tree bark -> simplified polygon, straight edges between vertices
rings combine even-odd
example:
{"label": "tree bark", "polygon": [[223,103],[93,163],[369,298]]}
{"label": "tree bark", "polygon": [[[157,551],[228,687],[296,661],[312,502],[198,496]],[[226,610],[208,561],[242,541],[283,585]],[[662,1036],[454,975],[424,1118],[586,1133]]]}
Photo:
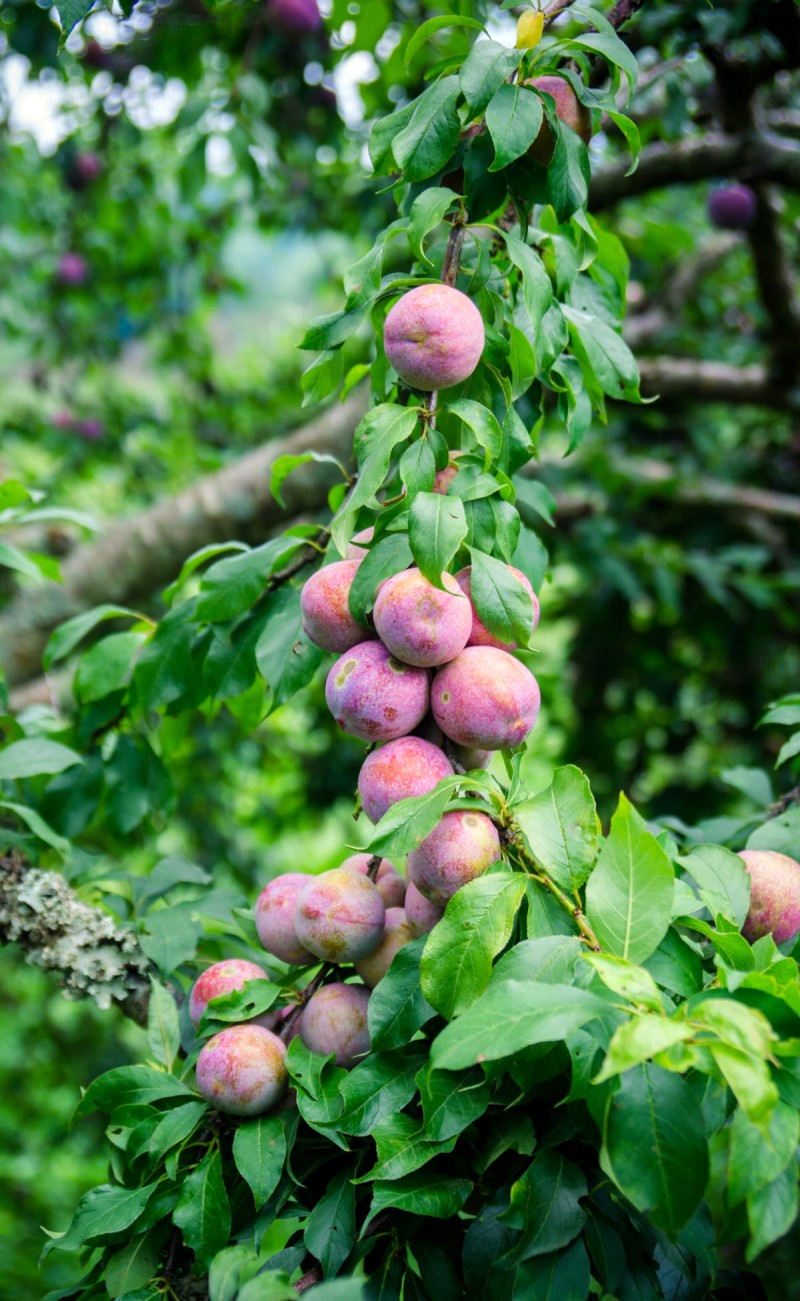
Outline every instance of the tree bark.
{"label": "tree bark", "polygon": [[366,408],[366,393],[360,390],[344,404],[331,407],[316,419],[282,439],[270,442],[213,474],[205,476],[177,496],[158,503],[74,551],[62,565],[63,582],[23,592],[10,603],[0,620],[0,663],[11,687],[28,681],[40,672],[42,652],[53,629],[65,620],[100,603],[135,604],[175,577],[186,557],[206,544],[227,540],[260,541],[290,518],[322,507],[338,473],[332,465],[312,461],[300,466],[287,480],[282,491],[285,507],[276,502],[269,490],[271,468],[279,456],[310,451],[329,454],[346,463],[351,459],[353,431]]}

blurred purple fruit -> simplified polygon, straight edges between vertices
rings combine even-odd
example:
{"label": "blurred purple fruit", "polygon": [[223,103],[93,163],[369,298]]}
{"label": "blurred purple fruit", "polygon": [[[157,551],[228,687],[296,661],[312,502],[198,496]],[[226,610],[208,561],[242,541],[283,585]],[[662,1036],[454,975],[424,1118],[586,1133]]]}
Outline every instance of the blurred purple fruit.
{"label": "blurred purple fruit", "polygon": [[104,431],[104,424],[98,419],[89,419],[77,423],[76,431],[80,436],[88,441],[97,441],[102,439]]}
{"label": "blurred purple fruit", "polygon": [[84,284],[89,276],[89,264],[81,254],[73,252],[67,252],[59,258],[57,266],[57,279],[62,285],[72,287]]}
{"label": "blurred purple fruit", "polygon": [[712,224],[721,229],[744,230],[751,226],[755,218],[757,206],[757,196],[749,186],[741,184],[718,187],[710,194],[708,202],[708,213]]}
{"label": "blurred purple fruit", "polygon": [[51,419],[51,423],[54,428],[68,431],[74,429],[77,423],[74,416],[68,411],[61,410],[54,413]]}
{"label": "blurred purple fruit", "polygon": [[306,36],[320,29],[322,22],[316,0],[269,0],[267,11],[269,19],[281,34],[287,36]]}

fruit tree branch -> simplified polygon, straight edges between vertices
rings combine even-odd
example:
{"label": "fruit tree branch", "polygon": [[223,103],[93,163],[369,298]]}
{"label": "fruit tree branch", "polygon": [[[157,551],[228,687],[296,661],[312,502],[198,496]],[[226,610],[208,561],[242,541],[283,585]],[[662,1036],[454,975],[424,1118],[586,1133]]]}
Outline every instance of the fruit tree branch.
{"label": "fruit tree branch", "polygon": [[353,430],[364,412],[366,393],[358,392],[342,405],[335,406],[286,437],[269,442],[213,474],[201,478],[178,495],[159,502],[86,545],[76,548],[62,566],[63,583],[49,583],[35,591],[27,590],[11,602],[0,619],[0,662],[11,686],[29,681],[40,669],[42,653],[52,630],[65,620],[102,602],[128,604],[152,593],[173,578],[188,555],[210,542],[234,539],[258,541],[299,513],[323,507],[332,480],[331,465],[314,461],[299,466],[283,485],[284,508],[273,499],[269,487],[271,467],[279,456],[312,450],[346,460],[351,454]]}
{"label": "fruit tree branch", "polygon": [[0,943],[17,943],[30,964],[59,975],[66,996],[73,999],[91,997],[104,1011],[114,1003],[137,1024],[146,1024],[150,989],[148,975],[150,964],[131,929],[119,925],[109,913],[82,902],[59,874],[33,867],[14,851],[0,857]]}
{"label": "fruit tree branch", "polygon": [[767,368],[761,365],[738,367],[720,362],[673,357],[646,358],[639,361],[643,393],[648,396],[660,396],[663,400],[718,401],[735,404],[749,404],[793,412],[800,412],[800,386],[782,388],[775,383]]}
{"label": "fruit tree branch", "polygon": [[622,200],[640,195],[655,189],[707,180],[721,176],[734,177],[751,183],[755,180],[772,181],[793,189],[800,189],[800,146],[772,132],[759,130],[735,135],[711,133],[669,144],[653,143],[641,151],[637,171],[626,177],[627,163],[624,161],[596,169],[590,188],[590,210],[595,213],[613,206]]}

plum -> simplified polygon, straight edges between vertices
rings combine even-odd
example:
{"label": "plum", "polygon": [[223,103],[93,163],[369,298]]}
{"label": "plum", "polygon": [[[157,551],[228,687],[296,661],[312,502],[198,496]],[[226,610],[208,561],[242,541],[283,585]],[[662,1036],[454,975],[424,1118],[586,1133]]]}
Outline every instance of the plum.
{"label": "plum", "polygon": [[362,766],[357,783],[363,808],[372,822],[377,823],[392,804],[403,798],[423,795],[434,789],[441,779],[454,773],[454,769],[440,748],[418,737],[408,736],[388,743],[370,754]]}
{"label": "plum", "polygon": [[381,583],[375,600],[373,619],[378,636],[393,655],[406,664],[424,667],[439,666],[451,660],[466,646],[472,627],[472,607],[453,576],[447,573],[442,575],[445,590],[434,587],[417,568],[410,568],[394,575]]}
{"label": "plum", "polygon": [[295,926],[295,911],[298,895],[309,884],[309,877],[301,873],[283,873],[263,887],[255,906],[255,922],[260,941],[267,952],[289,965],[304,965],[315,962],[315,956],[303,947],[297,937]]}
{"label": "plum", "polygon": [[303,1012],[300,1032],[303,1043],[311,1051],[324,1055],[335,1054],[335,1065],[347,1068],[370,1049],[370,1039],[367,1022],[367,1013],[370,991],[362,985],[333,983],[322,987],[313,994]]}
{"label": "plum", "polygon": [[467,295],[447,285],[438,283],[419,286],[405,293],[391,308],[386,318],[384,330],[384,346],[388,360],[404,383],[417,390],[430,391],[448,388],[468,378],[478,365],[485,342],[484,324],[479,310]]}
{"label": "plum", "polygon": [[379,641],[366,641],[347,650],[332,667],[327,679],[325,692],[328,705],[336,721],[345,732],[368,741],[386,741],[405,736],[422,720],[428,710],[430,694],[429,675],[425,669],[402,663]]}
{"label": "plum", "polygon": [[435,674],[431,691],[433,714],[444,734],[459,745],[486,750],[512,748],[522,743],[536,721],[540,704],[540,692],[535,678],[525,666],[505,651],[494,647],[475,646],[467,648]]}
{"label": "plum", "polygon": [[246,1024],[232,1026],[211,1037],[200,1052],[196,1068],[198,1090],[219,1111],[234,1115],[249,1116],[263,1114],[280,1101],[288,1088],[288,1074],[285,1063],[286,1047],[282,1040],[270,1031],[257,1025]]}
{"label": "plum", "polygon": [[385,921],[385,906],[377,886],[363,875],[339,868],[309,879],[305,889],[298,894],[295,912],[295,926],[299,941],[319,958],[332,963],[353,962],[374,952],[381,940]]}
{"label": "plum", "polygon": [[439,908],[444,908],[449,900],[461,886],[483,874],[488,867],[501,857],[498,833],[490,818],[481,812],[467,811],[445,812],[440,822],[409,856],[407,865],[409,877],[420,893]]}

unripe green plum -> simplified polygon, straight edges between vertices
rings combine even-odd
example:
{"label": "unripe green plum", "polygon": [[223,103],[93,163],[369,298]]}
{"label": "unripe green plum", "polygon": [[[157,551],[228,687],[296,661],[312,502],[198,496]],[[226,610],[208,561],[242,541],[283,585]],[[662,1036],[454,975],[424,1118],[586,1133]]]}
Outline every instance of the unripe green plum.
{"label": "unripe green plum", "polygon": [[388,743],[370,754],[362,766],[358,781],[358,788],[364,810],[373,823],[378,823],[390,806],[401,799],[421,796],[433,790],[442,778],[453,775],[454,769],[440,748],[420,738],[409,736]]}
{"label": "unripe green plum", "polygon": [[398,661],[381,641],[365,641],[344,653],[330,669],[325,690],[327,704],[339,726],[347,733],[372,742],[392,740],[407,734],[419,723],[428,710],[430,694],[430,679],[427,670]]}
{"label": "unripe green plum", "polygon": [[267,952],[289,965],[306,965],[315,961],[315,956],[304,948],[298,939],[295,927],[295,913],[298,895],[309,884],[309,877],[301,873],[284,873],[267,884],[260,893],[255,908],[255,922],[260,941]]}
{"label": "unripe green plum", "polygon": [[436,905],[426,898],[417,888],[413,881],[409,880],[407,885],[404,909],[408,923],[414,938],[418,938],[430,932],[433,928],[444,915],[444,909]]}
{"label": "unripe green plum", "polygon": [[219,1110],[229,1114],[244,1116],[260,1115],[270,1110],[284,1095],[288,1086],[288,1074],[285,1062],[286,1048],[282,1040],[270,1031],[259,1026],[246,1024],[232,1026],[211,1037],[201,1050],[196,1067],[198,1089],[203,1097]]}
{"label": "unripe green plum", "polygon": [[[472,602],[471,587],[471,565],[458,572],[455,576],[457,583],[470,602],[472,613],[472,625],[467,646],[489,646],[508,651],[516,648],[516,642],[504,642],[490,632],[480,618]],[[537,628],[539,617],[539,604],[530,582],[524,573],[512,566],[508,566],[509,573],[526,589],[531,599],[533,614],[532,631]]]}
{"label": "unripe green plum", "polygon": [[[190,993],[188,1005],[190,1019],[196,1028],[208,1004],[213,999],[243,989],[248,982],[254,980],[268,980],[270,976],[260,967],[251,961],[240,959],[227,959],[214,964],[205,970],[195,982]],[[269,1011],[249,1020],[246,1024],[256,1024],[272,1030],[278,1019],[278,1012]]]}
{"label": "unripe green plum", "polygon": [[396,953],[414,938],[403,907],[391,907],[387,909],[384,931],[379,944],[374,953],[354,964],[359,976],[370,989],[374,988],[385,975]]}
{"label": "unripe green plum", "polygon": [[421,893],[438,907],[443,908],[460,887],[482,875],[490,865],[500,858],[500,844],[497,830],[489,817],[483,813],[470,811],[454,811],[445,813],[437,826],[408,857],[407,867],[410,879]]}
{"label": "unripe green plum", "polygon": [[404,663],[424,667],[439,666],[451,660],[466,646],[472,627],[472,608],[453,576],[447,573],[441,575],[446,591],[434,587],[417,568],[411,568],[394,575],[380,585],[375,601],[373,619],[379,637],[392,654]]}
{"label": "unripe green plum", "polygon": [[298,896],[295,912],[295,926],[299,941],[319,958],[332,963],[353,962],[374,952],[381,940],[385,921],[385,905],[376,885],[365,876],[339,868],[309,879],[306,887]]}
{"label": "unripe green plum", "polygon": [[324,650],[342,653],[374,636],[369,629],[356,621],[351,614],[348,603],[350,588],[359,564],[359,560],[343,560],[325,566],[310,577],[304,585],[301,595],[301,607],[304,629],[309,639]]}
{"label": "unripe green plum", "polygon": [[388,360],[404,383],[417,390],[430,391],[448,388],[468,378],[478,365],[485,342],[484,326],[479,310],[467,296],[457,289],[438,283],[419,286],[405,293],[388,312],[384,329],[384,346]]}
{"label": "unripe green plum", "polygon": [[800,863],[781,852],[769,850],[744,850],[739,854],[751,879],[751,893],[749,910],[741,932],[750,943],[770,933],[777,945],[792,939],[800,932]]}
{"label": "unripe green plum", "polygon": [[[394,907],[402,907],[407,883],[392,863],[386,859],[381,859],[375,879],[375,883],[387,909]],[[350,856],[340,865],[341,870],[356,871],[363,875],[367,874],[372,857],[369,853],[357,853]]]}
{"label": "unripe green plum", "polygon": [[367,1022],[367,1013],[370,991],[362,985],[339,983],[325,985],[313,994],[303,1012],[301,1024],[301,1037],[308,1050],[324,1055],[335,1054],[335,1065],[348,1068],[355,1064],[356,1060],[370,1050],[370,1039]]}
{"label": "unripe green plum", "polygon": [[[575,92],[567,80],[559,76],[546,75],[529,80],[525,84],[552,97],[555,102],[555,111],[558,118],[575,132],[588,145],[592,132],[591,114],[588,108],[579,101]],[[548,122],[544,120],[537,136],[527,153],[541,166],[547,166],[552,158],[554,147],[553,137]]]}
{"label": "unripe green plum", "polygon": [[505,651],[493,647],[469,646],[434,675],[431,694],[434,717],[446,736],[461,746],[490,750],[512,748],[521,744],[534,725],[540,707],[540,692],[535,678],[525,666]]}

